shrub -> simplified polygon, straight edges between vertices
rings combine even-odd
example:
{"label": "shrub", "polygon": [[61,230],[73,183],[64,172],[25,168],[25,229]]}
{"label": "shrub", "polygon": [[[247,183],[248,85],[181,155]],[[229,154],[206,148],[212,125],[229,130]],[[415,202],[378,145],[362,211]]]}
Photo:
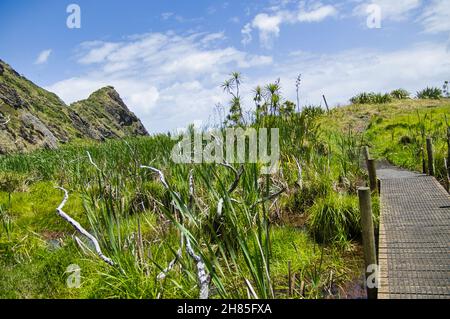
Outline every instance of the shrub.
{"label": "shrub", "polygon": [[360,218],[357,197],[341,194],[331,193],[324,198],[318,199],[314,205],[310,208],[308,219],[308,225],[309,229],[316,239],[322,242],[332,242],[334,241],[343,242],[356,237],[361,233]]}
{"label": "shrub", "polygon": [[393,90],[390,94],[394,99],[408,99],[410,97],[410,93],[407,91],[403,89],[395,89],[397,90]]}
{"label": "shrub", "polygon": [[443,97],[442,92],[442,90],[436,87],[428,87],[418,92],[417,93],[417,98],[422,99],[439,99]]}
{"label": "shrub", "polygon": [[9,205],[11,202],[11,194],[14,192],[22,190],[25,188],[27,179],[24,175],[14,172],[0,172],[0,191],[3,191],[9,194]]}
{"label": "shrub", "polygon": [[389,103],[393,100],[390,94],[375,93],[371,92],[370,93],[364,92],[363,92],[351,98],[350,101],[353,104],[382,104]]}
{"label": "shrub", "polygon": [[325,112],[323,108],[319,106],[310,105],[308,106],[307,106],[302,109],[302,113],[306,116],[311,118],[315,118],[324,114]]}
{"label": "shrub", "polygon": [[411,137],[410,137],[406,135],[404,137],[403,135],[400,139],[400,144],[404,145],[411,144],[412,142],[412,141]]}

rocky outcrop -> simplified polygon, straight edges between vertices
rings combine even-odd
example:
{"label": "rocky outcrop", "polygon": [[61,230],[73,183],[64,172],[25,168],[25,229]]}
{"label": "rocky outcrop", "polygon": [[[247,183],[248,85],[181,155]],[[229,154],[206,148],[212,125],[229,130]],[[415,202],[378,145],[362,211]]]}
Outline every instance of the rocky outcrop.
{"label": "rocky outcrop", "polygon": [[21,108],[25,106],[25,101],[21,99],[19,95],[16,90],[3,83],[0,83],[0,100],[1,100],[6,104],[11,106],[16,109]]}
{"label": "rocky outcrop", "polygon": [[20,129],[21,137],[28,141],[29,143],[34,144],[42,143],[44,147],[52,149],[56,149],[58,146],[58,140],[48,128],[36,117],[28,112],[24,112],[21,114],[21,118],[23,125]]}
{"label": "rocky outcrop", "polygon": [[143,136],[148,134],[145,128],[135,114],[129,110],[114,87],[109,86],[101,89],[91,94],[88,99],[77,102],[70,106],[84,121],[83,126],[79,127],[93,138],[98,139],[103,139],[130,136]]}
{"label": "rocky outcrop", "polygon": [[[105,87],[95,92],[87,99],[68,106],[56,95],[41,88],[20,75],[0,59],[0,154],[29,151],[39,148],[57,148],[60,144],[69,142],[75,138],[84,138],[98,140],[134,136],[149,135],[140,121],[128,108],[113,87]],[[2,119],[8,119],[8,123],[4,125]]]}

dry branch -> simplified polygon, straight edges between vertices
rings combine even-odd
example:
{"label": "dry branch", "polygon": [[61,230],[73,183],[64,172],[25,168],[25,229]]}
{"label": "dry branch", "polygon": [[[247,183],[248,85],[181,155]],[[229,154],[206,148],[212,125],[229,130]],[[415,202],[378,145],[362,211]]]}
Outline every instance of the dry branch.
{"label": "dry branch", "polygon": [[268,195],[268,196],[261,199],[254,203],[251,207],[251,209],[252,209],[258,205],[266,201],[271,200],[277,197],[283,193],[286,189],[284,186],[283,188],[278,191],[278,192]]}
{"label": "dry branch", "polygon": [[164,187],[169,190],[169,187],[166,181],[163,172],[153,167],[141,165],[140,167],[143,168],[145,168],[153,171],[157,173],[158,173],[160,180]]}
{"label": "dry branch", "polygon": [[302,171],[303,173],[302,167],[296,157],[294,157],[298,170],[298,179],[297,183],[301,191],[303,188],[303,184]]}
{"label": "dry branch", "polygon": [[97,239],[85,229],[75,220],[63,211],[63,209],[68,200],[69,196],[68,191],[61,187],[55,187],[61,190],[65,193],[64,198],[60,205],[57,207],[57,211],[58,215],[64,219],[72,225],[78,232],[86,237],[91,241],[95,248],[97,255],[104,261],[113,267],[115,265],[113,261],[102,253],[100,246]]}
{"label": "dry branch", "polygon": [[200,292],[199,299],[208,299],[209,295],[209,288],[210,278],[206,271],[206,266],[201,257],[195,254],[194,250],[192,248],[189,237],[187,235],[186,237],[186,250],[189,255],[196,261],[197,269],[197,274],[199,282],[200,288]]}
{"label": "dry branch", "polygon": [[180,239],[180,248],[178,249],[174,258],[168,265],[165,269],[161,271],[159,275],[157,277],[158,280],[163,280],[167,275],[170,270],[172,270],[178,260],[181,259],[183,246],[184,246],[184,236],[182,235]]}
{"label": "dry branch", "polygon": [[[210,278],[206,271],[206,266],[201,257],[201,256],[195,254],[188,236],[184,236],[184,234],[181,234],[181,244],[183,241],[183,237],[185,237],[186,243],[186,250],[190,257],[192,257],[196,263],[197,269],[197,274],[199,282],[200,288],[200,299],[208,299],[209,295],[209,288]],[[164,174],[159,170],[153,167],[142,165],[139,167],[149,169],[157,173],[158,173],[161,182],[167,190],[171,191],[168,184],[166,181]],[[163,272],[158,275],[158,279],[160,279],[160,275],[164,279],[166,272],[172,269],[177,260],[181,257],[181,252],[182,244],[177,253],[175,258],[170,262],[168,266]],[[189,177],[189,189],[191,201],[193,200],[194,192],[194,187],[193,170],[191,170]],[[181,202],[180,196],[174,192],[180,202]],[[189,209],[193,208],[190,205]]]}
{"label": "dry branch", "polygon": [[230,194],[236,189],[239,183],[241,177],[244,171],[244,167],[245,166],[241,165],[238,172],[233,166],[226,162],[223,163],[220,163],[220,166],[221,165],[231,170],[232,170],[235,175],[235,179],[228,191]]}
{"label": "dry branch", "polygon": [[93,160],[89,151],[86,152],[90,163],[99,171],[101,172],[101,170]]}

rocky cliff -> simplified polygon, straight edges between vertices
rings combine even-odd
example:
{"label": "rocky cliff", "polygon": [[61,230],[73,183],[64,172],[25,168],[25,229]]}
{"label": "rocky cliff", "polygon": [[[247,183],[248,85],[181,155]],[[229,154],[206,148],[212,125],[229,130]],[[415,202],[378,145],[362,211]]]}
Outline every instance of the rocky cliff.
{"label": "rocky cliff", "polygon": [[140,121],[128,108],[124,103],[117,92],[111,87],[105,87],[93,93],[88,99],[80,101],[68,106],[56,95],[41,88],[17,73],[17,72],[0,59],[0,154],[29,151],[39,148],[49,148],[53,149],[76,138],[85,138],[99,140],[144,135],[149,135]]}

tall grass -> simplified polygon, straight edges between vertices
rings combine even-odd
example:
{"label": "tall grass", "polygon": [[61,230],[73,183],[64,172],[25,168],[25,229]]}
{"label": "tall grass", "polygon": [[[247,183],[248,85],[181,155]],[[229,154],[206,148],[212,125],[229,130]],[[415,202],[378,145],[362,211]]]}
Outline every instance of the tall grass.
{"label": "tall grass", "polygon": [[[32,247],[28,253],[31,260],[25,264],[34,265],[36,252],[45,252],[47,243],[61,232],[65,234],[62,247],[57,248],[63,261],[81,263],[87,273],[81,297],[114,298],[197,298],[199,294],[198,263],[186,248],[187,244],[204,264],[211,280],[210,298],[272,298],[280,296],[280,287],[285,287],[284,276],[280,271],[279,260],[274,258],[274,245],[281,246],[277,235],[284,215],[304,216],[309,220],[307,227],[318,240],[323,239],[331,247],[337,242],[350,241],[358,230],[358,212],[354,210],[354,196],[357,180],[364,177],[359,164],[359,149],[363,142],[362,135],[349,128],[343,131],[323,129],[319,120],[327,115],[319,107],[307,107],[302,112],[287,116],[264,115],[250,125],[255,128],[280,128],[281,163],[279,172],[271,176],[261,174],[261,163],[233,165],[233,169],[219,164],[174,164],[169,157],[176,142],[168,135],[105,142],[101,144],[81,142],[61,147],[58,151],[43,150],[24,155],[8,155],[0,158],[0,170],[31,177],[32,188],[42,184],[41,198],[34,192],[15,196],[20,200],[2,212],[1,217],[12,212],[23,227],[10,227],[10,236],[6,244],[13,257],[16,253],[12,248],[20,242],[28,244],[30,227],[36,230],[41,248]],[[338,257],[324,246],[320,249],[308,242],[304,247],[310,256],[305,263],[297,265],[302,281],[308,285],[300,296],[319,297],[323,293],[324,275]],[[57,185],[65,187],[70,195],[66,211],[75,218],[98,239],[104,253],[114,261],[114,268],[102,263],[93,252],[89,242],[78,236],[70,226],[59,220],[54,211],[64,195],[52,188]],[[161,183],[159,175],[140,166],[151,166],[162,171],[167,182],[167,187]],[[175,263],[162,279],[157,278],[175,257]],[[55,294],[72,295],[67,289],[59,287]],[[294,240],[304,232],[289,232]],[[12,258],[4,262],[10,267],[16,264]],[[243,172],[237,180],[233,170]],[[291,248],[293,254],[301,254],[297,248]],[[191,188],[191,175],[193,181],[194,197]],[[233,191],[229,189],[237,181]]]}

